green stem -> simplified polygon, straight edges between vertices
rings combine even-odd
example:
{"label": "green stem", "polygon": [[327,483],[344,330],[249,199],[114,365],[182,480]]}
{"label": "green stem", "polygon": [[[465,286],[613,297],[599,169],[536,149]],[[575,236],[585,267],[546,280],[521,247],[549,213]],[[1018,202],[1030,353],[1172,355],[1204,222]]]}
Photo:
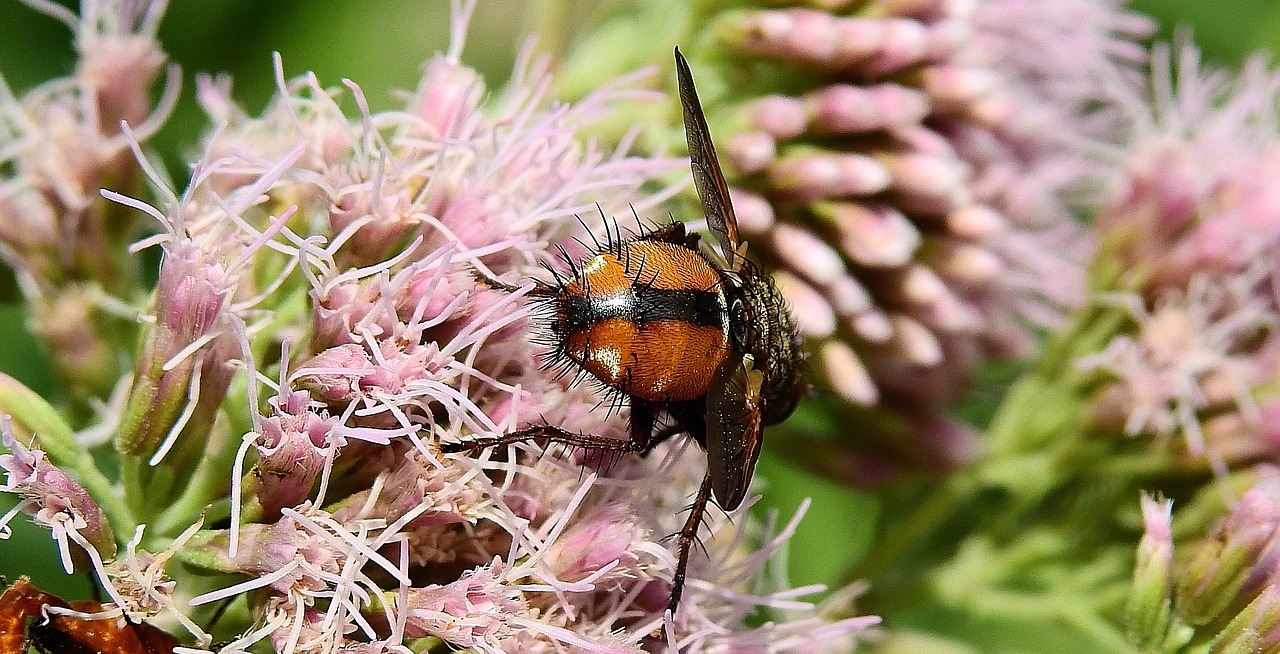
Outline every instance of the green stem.
{"label": "green stem", "polygon": [[535,22],[537,29],[534,33],[539,35],[539,48],[549,54],[553,60],[558,62],[563,60],[567,47],[567,32],[570,24],[567,0],[542,0],[537,6]]}
{"label": "green stem", "polygon": [[941,524],[954,514],[955,509],[978,488],[968,474],[957,473],[937,487],[917,505],[913,513],[903,520],[890,527],[869,555],[842,575],[840,585],[845,585],[861,579],[874,579],[890,566],[912,550],[927,542]]}
{"label": "green stem", "polygon": [[1077,473],[1083,477],[1141,479],[1168,474],[1175,468],[1175,462],[1161,451],[1143,452],[1144,453],[1114,455],[1104,460],[1094,462],[1086,469],[1079,469]]}
{"label": "green stem", "polygon": [[1099,617],[1096,613],[1084,607],[1075,604],[1062,607],[1058,614],[1066,623],[1078,629],[1099,644],[1111,651],[1123,654],[1133,654],[1139,650],[1113,625]]}
{"label": "green stem", "polygon": [[218,420],[210,431],[210,438],[194,473],[180,496],[154,518],[155,534],[169,536],[176,535],[193,523],[215,501],[226,496],[228,481],[236,448],[230,444],[229,430],[223,420]]}
{"label": "green stem", "polygon": [[997,460],[1016,453],[1038,450],[1048,443],[1079,434],[1069,427],[1081,417],[1081,397],[1095,378],[1094,374],[1078,369],[1076,362],[1083,356],[1101,351],[1129,319],[1128,313],[1121,308],[1100,306],[1082,312],[1073,326],[1047,347],[1046,351],[1037,367],[1015,383],[998,409],[988,429],[990,447],[988,458]]}

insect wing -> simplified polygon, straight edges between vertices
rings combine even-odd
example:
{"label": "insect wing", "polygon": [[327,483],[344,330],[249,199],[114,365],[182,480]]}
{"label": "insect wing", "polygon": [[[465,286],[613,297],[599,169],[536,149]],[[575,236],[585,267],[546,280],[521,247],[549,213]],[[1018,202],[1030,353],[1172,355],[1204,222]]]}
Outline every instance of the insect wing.
{"label": "insect wing", "polygon": [[762,439],[761,385],[762,373],[752,368],[752,361],[749,355],[732,354],[718,369],[707,394],[707,432],[706,443],[712,490],[718,504],[727,511],[737,508],[744,498],[759,456]]}
{"label": "insect wing", "polygon": [[737,270],[741,259],[741,240],[727,185],[723,175],[687,62],[676,47],[675,55],[679,92],[683,110],[683,118],[691,163],[692,174],[708,225],[719,243],[722,255],[731,270]]}

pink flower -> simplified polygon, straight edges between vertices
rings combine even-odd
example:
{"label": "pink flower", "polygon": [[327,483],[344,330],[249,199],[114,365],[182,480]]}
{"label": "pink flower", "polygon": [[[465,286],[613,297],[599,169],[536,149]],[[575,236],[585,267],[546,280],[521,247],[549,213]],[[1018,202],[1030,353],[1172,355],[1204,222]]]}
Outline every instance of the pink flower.
{"label": "pink flower", "polygon": [[198,166],[191,186],[181,199],[169,190],[170,215],[140,201],[112,192],[103,192],[108,198],[151,214],[166,231],[134,246],[161,244],[165,253],[133,384],[115,441],[117,449],[127,454],[147,456],[152,467],[169,458],[167,465],[185,471],[202,451],[216,411],[228,389],[235,370],[228,359],[250,360],[246,318],[292,268],[283,264],[274,280],[249,279],[243,275],[261,249],[267,249],[295,210],[286,208],[280,216],[267,216],[260,227],[249,224],[243,216],[258,212],[264,190],[269,189],[299,156],[297,150],[282,161],[267,166],[253,182],[222,197],[208,191],[209,174],[239,164],[232,160],[207,161]]}
{"label": "pink flower", "polygon": [[0,434],[4,448],[11,453],[0,455],[0,468],[6,472],[6,481],[0,490],[19,495],[22,499],[0,522],[0,535],[8,537],[8,522],[21,511],[32,515],[36,523],[51,530],[59,546],[63,564],[69,574],[73,569],[72,556],[68,541],[74,542],[101,559],[112,559],[117,551],[113,532],[103,512],[94,499],[79,483],[48,461],[44,452],[38,449],[29,449],[17,440],[7,415],[0,419]]}
{"label": "pink flower", "polygon": [[1099,223],[1117,242],[1113,253],[1152,277],[1142,291],[1150,298],[1163,288],[1183,288],[1194,275],[1203,273],[1218,278],[1245,273],[1252,262],[1274,251],[1280,238],[1280,205],[1268,180],[1280,156],[1271,114],[1280,91],[1280,77],[1259,59],[1250,60],[1238,76],[1201,68],[1198,51],[1182,42],[1172,47],[1162,46],[1153,57],[1149,84],[1153,98],[1131,97],[1132,92],[1116,84],[1117,104],[1127,107],[1124,127],[1129,146],[1115,159],[1110,200],[1102,207]]}
{"label": "pink flower", "polygon": [[271,404],[275,415],[261,421],[262,432],[254,442],[259,459],[252,472],[258,484],[252,491],[261,506],[263,520],[278,519],[282,508],[299,504],[309,495],[323,468],[330,463],[337,450],[345,441],[334,433],[335,419],[322,410],[311,408],[309,395],[303,391],[285,392],[282,385],[282,395],[272,399]]}
{"label": "pink flower", "polygon": [[[1139,643],[1167,643],[1169,638],[1194,639],[1248,651],[1276,651],[1280,635],[1275,611],[1280,590],[1280,551],[1277,544],[1277,529],[1280,524],[1280,478],[1273,467],[1261,466],[1228,481],[1255,483],[1228,507],[1222,508],[1220,495],[1208,500],[1213,508],[1193,505],[1184,510],[1195,519],[1195,512],[1216,518],[1216,524],[1202,525],[1207,533],[1194,533],[1192,522],[1184,523],[1177,547],[1188,550],[1177,556],[1170,524],[1170,502],[1158,502],[1144,496],[1143,509],[1146,530],[1138,550],[1138,564],[1130,597],[1127,615],[1131,636]],[[1194,541],[1182,543],[1189,535]]]}
{"label": "pink flower", "polygon": [[[271,646],[281,652],[400,651],[437,638],[446,646],[488,651],[661,652],[669,639],[685,652],[725,650],[741,643],[768,643],[777,651],[845,645],[873,619],[832,621],[800,597],[819,590],[760,588],[764,565],[795,525],[757,551],[749,537],[758,533],[745,509],[704,529],[712,560],[691,565],[687,608],[672,618],[664,615],[677,559],[662,538],[676,531],[706,468],[690,439],[675,439],[650,455],[611,462],[526,444],[469,457],[442,455],[440,442],[496,434],[541,422],[604,437],[625,437],[627,412],[601,406],[599,392],[544,370],[545,346],[531,341],[534,324],[523,292],[489,287],[495,277],[517,287],[584,250],[592,235],[618,231],[614,215],[645,216],[688,181],[682,160],[630,154],[630,139],[609,151],[584,137],[585,128],[620,103],[660,98],[631,88],[640,76],[611,83],[573,105],[550,101],[546,64],[525,54],[508,89],[488,94],[459,57],[468,7],[459,6],[452,50],[428,62],[420,88],[397,110],[373,112],[354,82],[338,93],[309,75],[289,80],[277,59],[277,97],[256,117],[235,106],[226,80],[201,79],[198,98],[216,121],[184,190],[169,190],[134,140],[125,139],[159,197],[148,202],[110,191],[106,197],[155,218],[161,232],[131,246],[163,248],[159,280],[143,320],[141,348],[115,441],[128,508],[148,526],[100,576],[127,616],[172,614],[206,645],[228,639],[224,652]],[[202,633],[180,600],[195,606],[234,599],[212,636]],[[747,627],[761,606],[788,612],[788,624]],[[82,517],[63,527],[69,538],[94,522]],[[348,98],[358,110],[350,117],[341,110]]]}
{"label": "pink flower", "polygon": [[1173,541],[1171,522],[1172,501],[1158,499],[1144,494],[1141,501],[1144,524],[1144,532],[1138,546],[1132,591],[1128,601],[1126,618],[1130,633],[1139,643],[1145,645],[1161,642],[1169,625],[1172,603],[1171,589],[1173,582]]}
{"label": "pink flower", "polygon": [[[1278,371],[1275,331],[1280,319],[1270,262],[1280,251],[1280,208],[1269,180],[1279,160],[1273,111],[1280,94],[1280,77],[1255,59],[1237,76],[1201,69],[1198,53],[1188,44],[1159,48],[1152,60],[1151,99],[1131,97],[1118,82],[1114,86],[1124,113],[1128,149],[1117,152],[1112,190],[1098,220],[1107,245],[1100,254],[1102,283],[1118,286],[1135,323],[1113,338],[1102,352],[1082,359],[1082,365],[1108,370],[1118,379],[1104,390],[1098,413],[1104,423],[1122,420],[1125,433],[1181,434],[1194,457],[1206,456],[1221,477],[1228,464],[1245,463],[1275,454],[1260,425],[1259,402],[1270,402],[1269,393],[1260,390]],[[1215,425],[1206,432],[1201,426],[1211,413]]]}
{"label": "pink flower", "polygon": [[[1266,353],[1276,347],[1268,333],[1280,323],[1275,307],[1256,294],[1257,274],[1235,278],[1228,286],[1213,286],[1206,275],[1193,279],[1186,295],[1171,290],[1161,298],[1153,311],[1148,311],[1138,295],[1123,295],[1117,300],[1127,307],[1138,326],[1133,335],[1121,334],[1114,337],[1103,351],[1077,360],[1078,367],[1105,370],[1119,379],[1104,396],[1099,415],[1123,415],[1126,435],[1183,433],[1189,450],[1198,456],[1205,453],[1206,441],[1198,415],[1227,408],[1257,421],[1258,411],[1251,389],[1269,379],[1275,355]],[[1211,453],[1211,458],[1220,459],[1222,453]]]}

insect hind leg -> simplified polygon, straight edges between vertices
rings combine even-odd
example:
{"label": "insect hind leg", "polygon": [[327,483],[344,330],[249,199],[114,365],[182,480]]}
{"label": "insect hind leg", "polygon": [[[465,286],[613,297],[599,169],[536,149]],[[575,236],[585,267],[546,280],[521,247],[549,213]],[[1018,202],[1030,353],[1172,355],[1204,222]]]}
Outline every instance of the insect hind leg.
{"label": "insect hind leg", "polygon": [[526,428],[494,436],[477,436],[457,441],[444,442],[440,444],[440,450],[445,453],[457,453],[477,451],[491,447],[500,447],[531,440],[543,440],[568,446],[608,452],[640,452],[646,449],[647,443],[638,441],[634,438],[623,440],[602,436],[570,432],[551,425],[535,425]]}

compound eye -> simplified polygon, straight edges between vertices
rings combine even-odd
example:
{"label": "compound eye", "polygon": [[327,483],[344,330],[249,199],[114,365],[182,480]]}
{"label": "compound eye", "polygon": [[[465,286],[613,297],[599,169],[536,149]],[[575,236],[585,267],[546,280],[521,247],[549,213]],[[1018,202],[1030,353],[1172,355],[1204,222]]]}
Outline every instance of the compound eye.
{"label": "compound eye", "polygon": [[746,347],[747,335],[747,317],[744,304],[740,299],[734,299],[731,304],[729,309],[730,317],[730,335],[738,349],[743,352],[747,351]]}

